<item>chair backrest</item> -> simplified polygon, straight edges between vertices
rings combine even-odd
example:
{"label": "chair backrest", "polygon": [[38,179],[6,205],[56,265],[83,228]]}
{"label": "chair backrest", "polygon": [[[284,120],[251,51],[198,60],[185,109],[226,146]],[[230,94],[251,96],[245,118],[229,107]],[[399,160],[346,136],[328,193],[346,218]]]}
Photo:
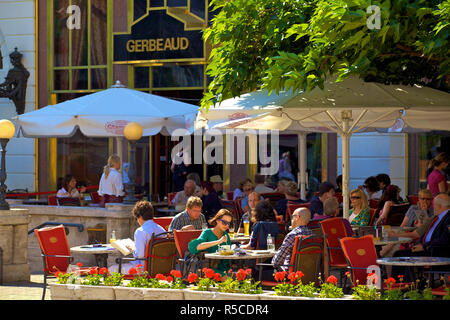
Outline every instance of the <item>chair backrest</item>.
{"label": "chair backrest", "polygon": [[275,241],[280,241],[280,237],[279,239],[278,236],[280,233],[284,233],[279,224],[278,223],[279,228],[278,232],[274,235],[272,231],[270,231],[272,228],[272,222],[263,221],[259,221],[258,224],[260,224],[260,228],[257,235],[256,248],[257,249],[267,249],[267,237],[270,232],[271,236],[275,238]]}
{"label": "chair backrest", "polygon": [[334,196],[337,198],[339,204],[343,202],[343,197],[341,192],[336,192]]}
{"label": "chair backrest", "polygon": [[57,198],[56,196],[48,196],[48,205],[55,206],[57,206],[58,205]]}
{"label": "chair backrest", "polygon": [[178,254],[179,255],[181,259],[183,259],[185,253],[188,249],[188,245],[190,241],[199,237],[203,230],[173,230],[174,238]]}
{"label": "chair backrest", "polygon": [[418,195],[407,195],[407,198],[410,204],[412,205],[416,205],[418,202]]}
{"label": "chair backrest", "polygon": [[233,200],[234,192],[232,191],[227,191],[226,194],[226,198],[227,200],[231,200],[231,201]]}
{"label": "chair backrest", "polygon": [[162,227],[167,231],[174,217],[154,217],[153,219],[155,223],[156,223]]}
{"label": "chair backrest", "polygon": [[303,271],[304,275],[302,279],[302,284],[308,284],[311,282],[317,284],[319,275],[321,269],[323,253],[323,240],[321,237],[313,236],[296,236],[292,253],[290,264],[292,265],[289,270],[289,272]]}
{"label": "chair backrest", "polygon": [[170,205],[173,199],[175,198],[176,194],[175,192],[169,192],[168,195],[168,204]]}
{"label": "chair backrest", "polygon": [[409,203],[404,203],[400,204],[395,204],[391,206],[386,221],[386,225],[396,226],[400,226],[402,222],[404,219],[406,213],[411,204]]}
{"label": "chair backrest", "polygon": [[260,196],[264,198],[264,200],[269,201],[272,206],[276,206],[275,205],[279,200],[284,199],[285,199],[285,195],[283,193],[275,192],[270,192],[268,193],[261,193]]}
{"label": "chair backrest", "polygon": [[243,210],[241,206],[242,200],[244,198],[240,197],[234,200],[233,201],[235,210],[238,214],[239,218],[240,219],[245,212],[243,212]]}
{"label": "chair backrest", "polygon": [[153,234],[147,245],[146,252],[144,269],[148,272],[149,276],[152,277],[159,273],[167,275],[169,274],[171,270],[175,269],[175,258],[177,253],[177,249],[173,238],[164,238],[162,237],[164,234],[157,235]]}
{"label": "chair backrest", "polygon": [[341,218],[338,217],[334,218],[330,218],[322,220],[319,222],[323,233],[326,239],[327,247],[329,255],[329,262],[330,266],[347,264],[346,263],[345,257],[340,246],[339,238],[349,237],[345,227]]}
{"label": "chair backrest", "polygon": [[57,271],[66,272],[69,264],[69,259],[65,257],[50,257],[55,255],[66,256],[70,256],[70,250],[67,239],[64,226],[60,224],[59,226],[36,229],[34,231],[36,235],[43,255],[44,255],[44,272],[48,273],[51,272],[53,273]]}
{"label": "chair backrest", "polygon": [[233,224],[235,225],[239,225],[239,223],[240,217],[233,200],[225,200],[221,199],[222,206],[224,209],[228,209],[233,215]]}
{"label": "chair backrest", "polygon": [[353,285],[356,286],[358,279],[358,284],[362,285],[366,285],[367,276],[367,272],[366,268],[372,265],[376,265],[377,255],[372,235],[367,235],[359,238],[355,238],[347,237],[340,239],[341,246],[346,259],[348,264],[352,269],[352,273]]}
{"label": "chair backrest", "polygon": [[373,226],[375,222],[375,218],[376,210],[378,209],[374,208],[370,208],[370,217],[369,224],[367,225],[372,226]]}
{"label": "chair backrest", "polygon": [[81,206],[81,203],[79,198],[63,197],[57,197],[57,201],[60,206]]}
{"label": "chair backrest", "polygon": [[99,192],[92,192],[90,193],[92,201],[92,202],[98,204],[101,202],[101,198],[99,194],[97,193]]}
{"label": "chair backrest", "polygon": [[288,201],[287,203],[286,218],[285,216],[286,221],[290,220],[294,211],[299,208],[309,208],[309,202],[300,204],[299,203],[295,203]]}

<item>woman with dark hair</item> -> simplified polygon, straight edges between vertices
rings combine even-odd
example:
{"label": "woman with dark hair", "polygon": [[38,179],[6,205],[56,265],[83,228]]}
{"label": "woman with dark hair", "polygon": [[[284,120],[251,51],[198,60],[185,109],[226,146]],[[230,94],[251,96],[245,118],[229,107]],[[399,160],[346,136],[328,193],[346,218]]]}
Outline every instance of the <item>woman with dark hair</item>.
{"label": "woman with dark hair", "polygon": [[445,171],[450,161],[449,156],[445,153],[442,152],[435,157],[430,162],[429,168],[432,170],[428,177],[428,183],[429,189],[432,193],[433,197],[434,197],[440,193],[444,193],[448,192],[449,188],[448,186],[447,179]]}
{"label": "woman with dark hair", "polygon": [[395,185],[391,185],[387,186],[380,200],[379,206],[377,210],[376,215],[380,215],[376,222],[376,225],[384,225],[388,217],[390,209],[392,205],[400,203],[400,191],[401,191],[399,187]]}
{"label": "woman with dark hair", "polygon": [[378,182],[380,190],[381,189],[384,193],[384,191],[391,183],[391,181],[389,175],[382,173],[383,174],[379,174],[375,177]]}
{"label": "woman with dark hair", "polygon": [[201,183],[202,201],[203,203],[202,208],[202,212],[205,217],[207,221],[215,216],[218,211],[223,208],[223,206],[218,195],[213,187],[213,183],[209,181],[205,181]]}
{"label": "woman with dark hair", "polygon": [[[76,178],[72,175],[67,175],[64,180],[64,186],[60,189],[58,191],[56,196],[59,198],[80,198],[80,194],[76,188],[77,182]],[[86,189],[85,187],[81,187],[80,189],[81,193],[84,193]]]}
{"label": "woman with dark hair", "polygon": [[276,220],[276,216],[273,207],[266,201],[261,201],[256,205],[255,212],[255,216],[256,222],[253,227],[253,230],[250,241],[248,244],[241,246],[241,248],[251,250],[256,248],[264,250],[267,249],[267,236],[270,234],[275,240],[280,230],[278,224]]}
{"label": "woman with dark hair", "polygon": [[[189,250],[192,254],[196,254],[202,251],[209,253],[215,253],[220,245],[231,245],[231,240],[228,231],[232,223],[233,217],[232,213],[226,209],[221,209],[213,218],[208,221],[213,227],[204,230],[198,238],[189,242],[188,246]],[[223,277],[230,268],[230,260],[220,260],[217,266],[212,267],[216,273],[220,273]]]}
{"label": "woman with dark hair", "polygon": [[364,181],[364,185],[363,185],[365,192],[367,196],[367,200],[375,199],[379,199],[381,195],[380,192],[380,188],[378,180],[373,176],[370,176]]}

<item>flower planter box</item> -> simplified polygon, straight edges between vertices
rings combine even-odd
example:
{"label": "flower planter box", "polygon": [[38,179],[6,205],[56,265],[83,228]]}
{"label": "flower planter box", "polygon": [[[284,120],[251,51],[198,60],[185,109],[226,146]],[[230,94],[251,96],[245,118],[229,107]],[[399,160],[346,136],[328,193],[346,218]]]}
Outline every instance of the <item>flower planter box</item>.
{"label": "flower planter box", "polygon": [[217,292],[216,300],[260,300],[260,294],[252,294],[234,293],[229,293]]}
{"label": "flower planter box", "polygon": [[116,300],[184,300],[184,294],[183,290],[177,289],[150,288],[144,288],[122,287],[115,287]]}
{"label": "flower planter box", "polygon": [[136,288],[126,287],[116,286],[118,287],[114,287],[116,300],[144,300],[144,292],[145,288]]}
{"label": "flower planter box", "polygon": [[218,291],[200,291],[194,290],[194,286],[189,288],[183,289],[184,295],[184,299],[187,300],[212,300],[210,299],[216,300],[218,295]]}
{"label": "flower planter box", "polygon": [[263,300],[351,300],[354,298],[350,295],[344,295],[344,297],[340,298],[321,298],[317,295],[316,297],[311,297],[291,296],[278,296],[274,294],[276,293],[272,291],[268,291],[260,295],[260,299]]}
{"label": "flower planter box", "polygon": [[67,284],[50,284],[51,296],[53,300],[116,300],[114,287],[100,286],[81,285]]}

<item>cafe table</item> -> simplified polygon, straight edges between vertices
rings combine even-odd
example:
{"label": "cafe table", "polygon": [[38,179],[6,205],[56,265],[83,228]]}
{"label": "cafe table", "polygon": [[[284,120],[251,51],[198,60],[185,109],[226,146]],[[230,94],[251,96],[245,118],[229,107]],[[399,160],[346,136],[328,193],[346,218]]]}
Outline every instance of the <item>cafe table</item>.
{"label": "cafe table", "polygon": [[230,239],[232,243],[237,243],[246,242],[250,241],[251,237],[250,236],[246,236],[243,234],[236,234],[236,233],[232,236],[230,236]]}
{"label": "cafe table", "polygon": [[109,244],[93,244],[89,245],[83,245],[70,248],[71,253],[84,254],[93,254],[99,267],[107,267],[107,259],[109,254],[117,255],[118,254],[122,254],[117,249],[113,247]]}
{"label": "cafe table", "polygon": [[410,269],[415,269],[420,267],[429,266],[429,267],[438,266],[450,265],[450,258],[444,257],[432,257],[426,256],[420,257],[416,257],[392,257],[380,258],[375,261],[380,265],[389,266],[403,266],[408,268],[412,277],[413,282],[416,278],[415,275],[417,273]]}
{"label": "cafe table", "polygon": [[396,237],[378,238],[374,237],[374,245],[377,246],[382,246],[390,244],[408,243],[414,240],[412,238],[402,237]]}
{"label": "cafe table", "polygon": [[246,255],[238,255],[235,253],[232,255],[222,255],[217,252],[215,253],[209,253],[205,254],[205,259],[218,260],[231,260],[235,262],[238,266],[239,269],[244,265],[246,261],[251,260],[263,259],[272,258],[278,252],[275,250],[245,250]]}

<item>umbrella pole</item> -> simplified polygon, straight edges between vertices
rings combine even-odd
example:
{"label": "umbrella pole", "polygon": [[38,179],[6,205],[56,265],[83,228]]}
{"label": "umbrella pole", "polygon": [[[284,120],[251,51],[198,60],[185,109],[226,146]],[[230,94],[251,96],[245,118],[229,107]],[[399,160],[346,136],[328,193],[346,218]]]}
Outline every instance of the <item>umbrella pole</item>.
{"label": "umbrella pole", "polygon": [[351,110],[349,115],[346,111],[342,112],[343,129],[341,134],[342,144],[342,185],[343,207],[343,217],[348,220],[349,216],[349,200],[348,202],[349,196],[349,148],[351,133],[349,129],[349,124],[351,117]]}
{"label": "umbrella pole", "polygon": [[307,151],[307,147],[306,143],[307,133],[298,133],[298,165],[299,171],[298,178],[300,189],[300,198],[304,200],[306,200],[306,173]]}

